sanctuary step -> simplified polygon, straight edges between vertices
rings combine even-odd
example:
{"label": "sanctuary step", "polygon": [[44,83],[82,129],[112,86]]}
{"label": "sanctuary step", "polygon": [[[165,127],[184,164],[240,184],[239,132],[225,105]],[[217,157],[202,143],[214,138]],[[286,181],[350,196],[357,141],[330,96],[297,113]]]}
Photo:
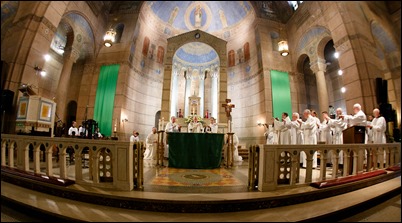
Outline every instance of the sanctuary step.
{"label": "sanctuary step", "polygon": [[387,174],[387,171],[385,170],[378,170],[374,171],[365,173],[361,173],[356,175],[338,178],[336,179],[326,180],[318,182],[311,183],[310,186],[312,186],[316,188],[324,188],[353,182],[369,178],[385,174]]}
{"label": "sanctuary step", "polygon": [[[243,147],[239,147],[238,150],[239,156],[241,156],[243,160],[247,160],[249,157],[249,152],[248,148]],[[224,151],[222,151],[222,157],[224,157]]]}
{"label": "sanctuary step", "polygon": [[74,184],[75,182],[74,180],[64,179],[52,176],[47,176],[42,174],[25,171],[14,168],[11,168],[6,166],[2,166],[1,168],[2,178],[6,178],[7,176],[8,175],[17,176],[37,181],[48,183],[55,185],[62,186],[68,186]]}

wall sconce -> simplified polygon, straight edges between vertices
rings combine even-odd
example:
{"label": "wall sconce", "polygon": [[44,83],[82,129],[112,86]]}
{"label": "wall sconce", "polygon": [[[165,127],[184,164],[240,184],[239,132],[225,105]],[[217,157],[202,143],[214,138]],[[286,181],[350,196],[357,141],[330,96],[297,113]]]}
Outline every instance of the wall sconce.
{"label": "wall sconce", "polygon": [[284,34],[281,28],[280,30],[280,41],[278,43],[278,51],[280,52],[281,56],[285,56],[284,57],[288,55],[289,53],[289,48],[287,40],[284,38]]}
{"label": "wall sconce", "polygon": [[257,121],[257,126],[261,127],[262,126],[266,127],[266,123],[262,123],[259,121]]}
{"label": "wall sconce", "polygon": [[111,47],[115,40],[116,32],[112,29],[111,29],[107,31],[104,37],[104,45],[107,47]]}
{"label": "wall sconce", "polygon": [[36,76],[39,72],[41,76],[46,76],[46,71],[36,65],[35,65],[34,69],[36,72]]}
{"label": "wall sconce", "polygon": [[128,122],[128,120],[129,119],[126,118],[122,119],[122,122]]}

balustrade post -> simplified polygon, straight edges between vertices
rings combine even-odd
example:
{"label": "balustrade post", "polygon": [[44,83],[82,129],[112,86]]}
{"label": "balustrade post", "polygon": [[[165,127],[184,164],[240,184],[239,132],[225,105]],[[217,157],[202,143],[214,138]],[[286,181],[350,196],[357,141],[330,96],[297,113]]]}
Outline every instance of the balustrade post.
{"label": "balustrade post", "polygon": [[10,167],[14,167],[14,146],[12,145],[9,146],[8,157],[8,166]]}
{"label": "balustrade post", "polygon": [[259,147],[255,145],[251,145],[249,148],[249,163],[248,182],[248,188],[249,190],[253,190],[258,186],[258,182],[259,158]]}
{"label": "balustrade post", "polygon": [[164,146],[164,130],[160,130],[159,132],[158,130],[158,138],[157,149],[156,166],[163,166],[163,162]]}
{"label": "balustrade post", "polygon": [[225,164],[226,168],[230,168],[233,167],[233,155],[234,151],[233,138],[233,134],[235,133],[229,132],[227,133],[228,137],[228,141],[225,153],[226,154],[225,159]]}

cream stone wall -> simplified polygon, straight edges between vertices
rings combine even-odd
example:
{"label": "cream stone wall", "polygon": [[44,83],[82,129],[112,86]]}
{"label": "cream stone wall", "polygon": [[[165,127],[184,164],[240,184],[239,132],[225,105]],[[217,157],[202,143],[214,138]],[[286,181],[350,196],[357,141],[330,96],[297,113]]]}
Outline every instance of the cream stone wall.
{"label": "cream stone wall", "polygon": [[[229,97],[236,106],[232,111],[233,129],[239,136],[241,144],[264,143],[263,128],[257,126],[257,121],[269,122],[272,117],[272,102],[270,73],[272,69],[289,73],[291,88],[292,110],[299,112],[311,105],[323,110],[319,97],[307,99],[308,95],[321,94],[322,85],[315,83],[317,75],[324,73],[327,103],[335,107],[343,107],[346,113],[352,113],[353,103],[360,103],[367,115],[377,106],[375,79],[380,77],[388,81],[388,89],[389,101],[396,110],[400,123],[400,64],[400,34],[400,9],[389,16],[382,16],[388,13],[384,3],[374,2],[306,1],[302,3],[294,14],[286,24],[264,19],[257,18],[253,10],[235,27],[206,35],[214,48],[221,57],[218,108],[218,122],[226,122],[226,116],[221,106]],[[143,4],[139,13],[95,14],[92,8],[84,1],[40,2],[20,2],[12,25],[4,36],[1,49],[2,60],[9,66],[5,88],[15,92],[14,105],[20,95],[18,88],[21,83],[29,83],[35,85],[40,95],[52,99],[59,91],[58,87],[65,65],[65,58],[57,55],[50,49],[50,44],[58,27],[62,25],[61,21],[68,23],[73,31],[71,44],[77,52],[78,58],[72,63],[70,79],[65,83],[69,88],[65,96],[65,107],[70,100],[77,102],[76,118],[78,123],[85,119],[85,111],[88,105],[88,119],[93,117],[93,112],[99,73],[101,65],[120,64],[113,118],[119,139],[127,140],[134,129],[140,132],[140,137],[144,139],[155,123],[159,110],[164,118],[168,120],[172,58],[176,50],[184,43],[194,41],[189,35],[183,39],[179,39],[172,45],[168,46],[168,39],[180,36],[183,31],[172,28],[170,34],[165,33],[165,25],[155,16],[147,3]],[[336,50],[340,52],[339,67],[344,73],[342,77],[337,76],[336,70],[325,70],[323,54],[325,44],[332,39]],[[108,48],[102,46],[102,39],[106,29],[119,23],[124,24],[124,31],[119,42]],[[81,25],[67,19],[70,13],[75,13],[83,17],[88,23],[94,37],[84,37],[83,42],[76,41],[77,35],[85,32]],[[290,52],[289,56],[283,57],[277,52],[275,40],[270,38],[273,33],[281,33],[287,38]],[[306,56],[310,59],[311,68],[316,74],[315,78],[308,77],[299,69]],[[142,51],[145,36],[150,39],[150,46],[155,45],[154,58],[143,56]],[[238,49],[243,49],[244,43],[249,43],[250,60],[239,63]],[[36,76],[33,68],[36,64],[49,72],[45,78]],[[163,64],[157,63],[155,59],[159,45],[165,49]],[[228,53],[232,49],[236,54],[236,62],[234,67],[228,67]],[[228,42],[219,46],[213,46],[214,37]],[[48,52],[54,58],[46,63],[42,56]],[[387,53],[385,46],[389,41],[395,50]],[[347,89],[344,95],[338,91],[341,85]],[[376,33],[375,27],[380,27],[381,32]],[[261,60],[257,55],[261,51]]]}

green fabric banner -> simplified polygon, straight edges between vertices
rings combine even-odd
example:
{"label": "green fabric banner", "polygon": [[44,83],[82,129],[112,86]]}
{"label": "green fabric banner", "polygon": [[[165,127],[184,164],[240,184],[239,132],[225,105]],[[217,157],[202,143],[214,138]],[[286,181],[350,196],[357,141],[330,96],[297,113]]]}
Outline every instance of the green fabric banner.
{"label": "green fabric banner", "polygon": [[273,117],[277,117],[280,121],[281,120],[282,114],[283,112],[287,112],[291,120],[292,112],[291,98],[289,77],[287,72],[282,72],[274,70],[271,70],[270,75],[271,73],[271,81],[272,97]]}
{"label": "green fabric banner", "polygon": [[101,67],[100,72],[96,94],[95,104],[94,111],[94,119],[97,123],[101,133],[106,136],[111,136],[112,132],[114,101],[119,69],[120,65],[116,64],[114,65],[109,65],[105,66],[105,65]]}

